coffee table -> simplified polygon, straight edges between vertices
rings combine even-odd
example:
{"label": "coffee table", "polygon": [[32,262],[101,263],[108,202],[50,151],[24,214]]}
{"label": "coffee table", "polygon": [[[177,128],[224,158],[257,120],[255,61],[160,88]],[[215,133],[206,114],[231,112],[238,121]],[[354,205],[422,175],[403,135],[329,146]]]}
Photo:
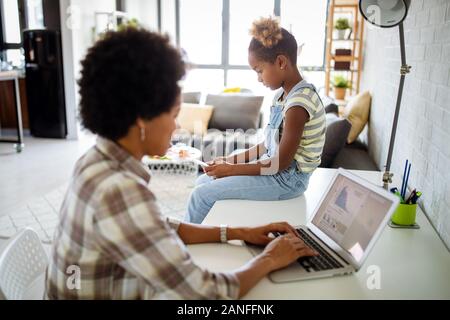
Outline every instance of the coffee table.
{"label": "coffee table", "polygon": [[171,147],[164,157],[153,157],[147,156],[142,159],[143,163],[148,166],[152,173],[159,174],[197,175],[198,171],[198,165],[192,160],[201,160],[202,156],[201,150],[180,143]]}
{"label": "coffee table", "polygon": [[187,146],[184,144],[177,144],[169,149],[165,157],[161,158],[147,157],[143,158],[143,163],[148,166],[152,174],[150,188],[158,200],[158,205],[163,215],[181,220],[183,220],[186,212],[190,195],[195,186],[195,181],[199,173],[199,166],[192,160],[201,160],[202,156],[202,152],[198,149]]}

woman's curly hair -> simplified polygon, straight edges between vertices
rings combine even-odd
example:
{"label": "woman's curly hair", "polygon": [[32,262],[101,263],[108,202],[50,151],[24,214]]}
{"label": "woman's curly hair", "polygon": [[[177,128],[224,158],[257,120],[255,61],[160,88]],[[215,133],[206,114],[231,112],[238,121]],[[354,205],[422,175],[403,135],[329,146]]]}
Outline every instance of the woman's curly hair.
{"label": "woman's curly hair", "polygon": [[178,51],[170,45],[168,37],[141,29],[129,28],[122,31],[107,33],[105,37],[90,48],[82,64],[81,78],[78,82],[81,99],[80,104],[80,114],[83,126],[96,134],[114,141],[126,136],[131,126],[140,118],[149,120],[169,111],[175,103],[180,90],[178,82],[185,75],[185,66]]}
{"label": "woman's curly hair", "polygon": [[260,59],[267,62],[274,63],[278,55],[283,55],[287,56],[293,65],[297,65],[297,56],[298,46],[295,37],[285,29],[280,26],[278,20],[268,17],[270,18],[261,18],[253,23],[250,33],[252,39],[249,47],[249,51],[256,55]]}

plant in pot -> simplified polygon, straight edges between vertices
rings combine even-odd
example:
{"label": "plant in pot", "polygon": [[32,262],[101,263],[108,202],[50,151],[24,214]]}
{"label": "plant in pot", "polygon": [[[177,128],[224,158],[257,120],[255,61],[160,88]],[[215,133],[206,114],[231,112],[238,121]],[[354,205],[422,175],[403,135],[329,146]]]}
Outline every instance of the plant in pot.
{"label": "plant in pot", "polygon": [[345,100],[346,92],[347,89],[351,88],[351,83],[344,76],[340,75],[334,77],[334,81],[332,83],[334,90],[335,94],[335,98],[339,100]]}
{"label": "plant in pot", "polygon": [[345,39],[346,30],[351,28],[350,27],[349,22],[347,18],[340,18],[336,20],[334,27],[337,31],[339,41]]}

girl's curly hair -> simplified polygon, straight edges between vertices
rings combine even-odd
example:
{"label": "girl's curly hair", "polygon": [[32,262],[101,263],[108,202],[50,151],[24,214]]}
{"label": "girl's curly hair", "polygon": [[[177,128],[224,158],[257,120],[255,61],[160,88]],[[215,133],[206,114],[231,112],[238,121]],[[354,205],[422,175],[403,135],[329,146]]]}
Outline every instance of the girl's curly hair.
{"label": "girl's curly hair", "polygon": [[278,20],[270,17],[266,18],[263,17],[253,23],[250,33],[252,39],[249,47],[249,51],[256,55],[260,59],[267,62],[274,63],[278,55],[283,55],[287,56],[293,65],[297,65],[297,55],[298,45],[293,35],[283,28],[280,25]]}

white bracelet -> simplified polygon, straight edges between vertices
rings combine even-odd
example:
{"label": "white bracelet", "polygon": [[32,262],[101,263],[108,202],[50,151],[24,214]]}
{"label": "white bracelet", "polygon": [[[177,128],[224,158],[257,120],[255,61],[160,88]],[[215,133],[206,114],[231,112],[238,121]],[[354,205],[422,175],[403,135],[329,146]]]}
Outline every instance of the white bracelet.
{"label": "white bracelet", "polygon": [[226,225],[221,225],[220,228],[220,240],[222,243],[226,243],[228,242],[227,233],[228,226]]}

